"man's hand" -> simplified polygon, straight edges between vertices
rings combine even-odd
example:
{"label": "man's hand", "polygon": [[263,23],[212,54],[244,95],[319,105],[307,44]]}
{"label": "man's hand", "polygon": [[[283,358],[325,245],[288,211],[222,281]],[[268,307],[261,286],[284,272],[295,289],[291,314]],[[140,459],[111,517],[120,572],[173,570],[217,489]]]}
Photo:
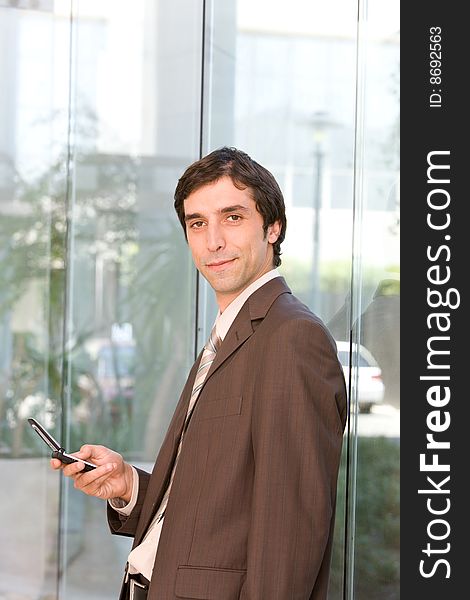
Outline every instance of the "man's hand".
{"label": "man's hand", "polygon": [[87,472],[82,472],[85,464],[77,462],[65,465],[57,459],[51,459],[51,467],[56,470],[62,469],[65,476],[70,477],[74,480],[74,487],[89,495],[104,499],[120,498],[127,503],[131,498],[133,483],[133,473],[131,465],[125,462],[120,454],[100,445],[83,445],[79,451],[71,455],[97,465],[97,468]]}

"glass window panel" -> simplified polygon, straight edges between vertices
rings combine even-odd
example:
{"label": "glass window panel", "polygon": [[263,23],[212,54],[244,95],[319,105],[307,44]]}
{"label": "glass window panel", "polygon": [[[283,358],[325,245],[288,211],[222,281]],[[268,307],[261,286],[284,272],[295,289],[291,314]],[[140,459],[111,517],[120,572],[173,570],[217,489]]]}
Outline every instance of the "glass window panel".
{"label": "glass window panel", "polygon": [[[273,172],[285,195],[288,223],[281,270],[294,292],[322,318],[333,333],[351,393],[352,412],[340,471],[330,599],[343,598],[343,573],[347,598],[398,598],[399,313],[398,80],[398,5],[371,0],[359,7],[368,20],[360,25],[359,83],[356,79],[356,3],[336,0],[326,5],[317,0],[192,2],[188,0],[124,2],[47,0],[0,8],[0,73],[9,93],[0,95],[0,474],[16,498],[1,496],[0,590],[0,595],[21,594],[23,598],[56,597],[57,582],[60,598],[116,598],[130,541],[109,535],[102,502],[78,493],[69,485],[48,469],[47,450],[24,422],[33,414],[73,451],[84,442],[104,443],[123,453],[134,464],[151,469],[195,353],[207,336],[217,309],[211,289],[202,281],[196,304],[196,277],[173,206],[173,190],[184,168],[202,153],[224,144],[242,148]],[[65,254],[67,193],[69,205],[68,261]],[[361,91],[355,131],[355,84]],[[70,46],[70,11],[73,5],[73,38]],[[64,327],[66,354],[62,355]]]}
{"label": "glass window panel", "polygon": [[0,10],[0,77],[3,85],[0,100],[0,478],[2,482],[0,498],[0,597],[32,599],[55,597],[58,565],[59,479],[49,468],[50,451],[28,424],[28,417],[36,417],[60,440],[61,362],[65,259],[65,209],[66,171],[64,167],[63,141],[67,139],[67,108],[68,74],[66,58],[69,46],[69,27],[66,2],[56,9],[52,2],[23,3],[22,10],[3,6]]}
{"label": "glass window panel", "polygon": [[[345,445],[354,462],[359,433],[359,462],[347,465],[345,451],[339,479],[336,536],[332,563],[331,598],[343,597],[343,574],[353,573],[346,581],[345,597],[353,597],[355,576],[367,578],[361,571],[367,561],[356,558],[377,523],[354,522],[355,492],[361,504],[361,517],[367,514],[371,480],[362,467],[374,452],[362,447],[362,438],[377,439],[386,435],[386,443],[397,436],[398,414],[391,400],[398,387],[396,294],[398,265],[397,212],[397,40],[394,29],[397,5],[373,9],[371,39],[375,40],[361,57],[360,74],[367,68],[367,87],[362,101],[365,117],[356,132],[356,46],[357,4],[340,1],[327,4],[314,2],[274,3],[261,0],[237,3],[236,44],[229,24],[221,18],[219,3],[211,4],[211,31],[217,41],[211,46],[206,65],[211,81],[208,92],[210,106],[223,105],[222,85],[218,87],[218,61],[223,57],[235,82],[235,102],[215,124],[206,119],[207,151],[219,145],[215,140],[242,148],[274,173],[285,194],[288,224],[281,269],[295,293],[323,318],[338,342],[346,378],[350,381],[353,409],[360,414],[358,423],[353,419]],[[384,359],[385,345],[376,326],[381,311],[395,335],[387,351],[394,356]],[[398,583],[392,574],[386,584],[377,571],[368,585],[395,595]],[[385,508],[396,512],[396,451],[389,462],[391,501]],[[396,565],[394,541],[380,547],[386,565]],[[363,166],[354,161],[355,136],[366,141]],[[354,206],[354,182],[364,167],[360,197]],[[359,257],[351,288],[353,240]],[[366,532],[359,548],[354,546],[354,530]],[[229,32],[230,44],[224,45],[223,33]],[[396,535],[396,522],[392,517],[391,536]],[[351,327],[357,340],[351,347]],[[385,485],[384,475],[377,473],[377,479]],[[348,485],[350,505],[345,505]],[[378,341],[370,349],[372,336]],[[389,108],[384,118],[383,105]]]}
{"label": "glass window panel", "polygon": [[[79,1],[74,19],[72,122],[74,126],[72,210],[69,255],[69,288],[67,322],[68,364],[66,405],[68,445],[75,450],[84,442],[103,444],[120,452],[133,464],[151,470],[194,357],[195,301],[195,275],[179,221],[173,207],[173,194],[178,179],[186,166],[198,157],[199,146],[202,34],[202,7],[197,3],[140,0],[136,2]],[[61,598],[117,598],[131,540],[109,534],[103,502],[76,492],[67,480],[64,484]]]}
{"label": "glass window panel", "polygon": [[[355,541],[354,552],[354,566],[350,565],[353,597],[357,599],[399,599],[399,500],[400,408],[399,385],[400,299],[398,191],[399,156],[398,151],[399,113],[398,92],[399,66],[399,4],[370,0],[363,5],[364,11],[360,24],[360,75],[359,124],[357,153],[356,244],[355,280],[353,289],[354,339],[359,345],[351,358],[352,400],[355,433],[352,472],[355,476],[355,492],[350,514]],[[362,365],[364,358],[371,366]]]}
{"label": "glass window panel", "polygon": [[[328,4],[298,0],[293,3],[241,0],[236,3],[236,24],[222,18],[219,1],[211,4],[209,23],[214,40],[207,55],[206,68],[211,84],[207,91],[209,105],[219,107],[224,103],[223,87],[219,84],[219,61],[226,60],[225,79],[230,74],[234,82],[234,105],[227,105],[223,119],[205,121],[204,137],[208,151],[222,144],[235,146],[247,152],[274,174],[283,191],[287,209],[287,236],[283,246],[281,271],[295,293],[329,324],[338,340],[348,340],[350,328],[348,304],[350,298],[353,188],[353,167],[355,88],[356,4],[339,0]],[[346,464],[344,459],[340,476],[335,549],[333,553],[331,598],[342,598],[346,473]],[[210,310],[205,326],[207,332],[214,316]],[[203,287],[205,295],[202,304],[212,295]]]}

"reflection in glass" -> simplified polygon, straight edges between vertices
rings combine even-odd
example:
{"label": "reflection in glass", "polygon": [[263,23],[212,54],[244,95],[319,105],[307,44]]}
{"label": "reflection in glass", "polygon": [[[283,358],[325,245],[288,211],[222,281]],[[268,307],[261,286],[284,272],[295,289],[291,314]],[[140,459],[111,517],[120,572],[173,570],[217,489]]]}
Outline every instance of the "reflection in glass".
{"label": "reflection in glass", "polygon": [[[65,482],[60,497],[58,477],[49,470],[45,447],[24,422],[35,415],[71,452],[86,442],[109,444],[136,464],[151,468],[200,339],[205,338],[214,315],[214,302],[204,285],[199,286],[199,306],[196,301],[196,278],[171,201],[179,174],[199,155],[224,144],[240,147],[273,172],[286,198],[288,224],[281,269],[292,289],[326,322],[338,344],[339,356],[350,388],[351,420],[340,472],[330,598],[398,598],[399,315],[398,82],[398,6],[369,0],[367,28],[360,29],[360,69],[356,71],[357,3],[335,0],[329,4],[308,0],[272,4],[272,0],[204,3],[172,0],[112,3],[90,0],[73,3],[66,1],[33,3],[28,10],[0,8],[0,75],[9,93],[0,96],[0,475],[10,494],[1,496],[0,596],[16,592],[26,598],[55,597],[59,578],[59,598],[75,599],[116,597],[130,542],[109,536],[102,502],[78,494]],[[361,95],[356,106],[357,71]],[[365,117],[356,122],[356,108]]]}
{"label": "reflection in glass", "polygon": [[0,104],[0,477],[2,481],[0,543],[0,596],[29,598],[52,597],[56,589],[58,556],[57,543],[59,516],[59,481],[49,469],[47,447],[28,425],[27,418],[32,416],[43,422],[56,438],[60,438],[60,400],[62,388],[62,358],[65,273],[65,217],[66,167],[63,140],[67,139],[66,101],[68,88],[56,89],[56,79],[67,82],[67,72],[56,49],[68,53],[69,31],[67,20],[46,10],[0,9],[0,76],[3,83]]}
{"label": "reflection in glass", "polygon": [[[173,209],[173,191],[184,168],[197,157],[200,117],[201,6],[180,2],[184,9],[175,11],[175,3],[155,3],[143,1],[115,4],[81,1],[74,22],[72,121],[75,130],[72,163],[75,176],[71,190],[71,223],[69,245],[69,275],[66,340],[68,365],[65,404],[69,448],[77,449],[85,442],[103,444],[123,453],[130,462],[151,470],[193,358],[195,276],[180,226]],[[68,481],[63,484],[61,596],[70,599],[88,597],[99,589],[101,598],[116,598],[131,541],[108,534],[104,503],[77,493]],[[97,553],[107,560],[96,570]]]}
{"label": "reflection in glass", "polygon": [[[399,267],[398,172],[399,166],[397,141],[399,124],[397,91],[399,66],[399,32],[398,5],[389,4],[385,10],[383,3],[369,1],[360,21],[359,34],[361,68],[360,72],[358,108],[360,128],[357,146],[356,227],[357,239],[352,313],[353,317],[352,337],[373,355],[381,372],[384,387],[383,402],[372,405],[369,414],[359,413],[361,397],[368,375],[360,366],[360,356],[357,352],[351,356],[352,397],[357,435],[354,447],[354,464],[350,470],[355,476],[354,497],[349,508],[351,532],[354,536],[354,564],[349,564],[352,585],[351,594],[358,599],[399,599],[399,477],[400,431],[399,362],[400,324],[399,302],[400,286]],[[378,53],[382,58],[380,68],[376,60]],[[384,120],[384,107],[388,108],[388,117]]]}

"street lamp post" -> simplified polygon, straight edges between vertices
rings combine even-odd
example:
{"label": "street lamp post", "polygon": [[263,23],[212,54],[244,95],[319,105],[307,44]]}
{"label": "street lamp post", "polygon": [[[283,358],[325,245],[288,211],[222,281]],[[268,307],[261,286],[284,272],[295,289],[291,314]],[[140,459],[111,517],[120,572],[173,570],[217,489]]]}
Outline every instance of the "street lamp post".
{"label": "street lamp post", "polygon": [[313,209],[313,228],[312,251],[312,309],[320,313],[320,282],[319,265],[320,243],[320,227],[321,207],[322,203],[321,194],[323,155],[320,141],[316,141],[315,145],[314,154],[315,163],[314,180]]}
{"label": "street lamp post", "polygon": [[312,234],[313,238],[312,259],[312,280],[311,307],[317,314],[321,314],[320,271],[320,250],[321,230],[322,194],[325,154],[325,141],[329,130],[338,125],[335,121],[331,120],[327,112],[323,111],[316,111],[313,115],[309,122],[313,132],[314,151],[313,149],[314,165],[313,196],[313,229]]}
{"label": "street lamp post", "polygon": [[316,111],[309,123],[313,130],[314,150],[314,173],[313,206],[312,257],[312,282],[311,307],[315,312],[320,313],[321,309],[320,276],[320,252],[322,197],[322,186],[324,155],[324,142],[328,128],[334,126],[327,113],[323,111]]}

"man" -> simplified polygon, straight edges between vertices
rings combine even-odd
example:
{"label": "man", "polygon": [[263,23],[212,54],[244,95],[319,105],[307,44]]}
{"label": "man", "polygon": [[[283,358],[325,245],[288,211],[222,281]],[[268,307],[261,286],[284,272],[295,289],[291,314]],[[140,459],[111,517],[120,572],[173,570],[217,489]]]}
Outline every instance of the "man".
{"label": "man", "polygon": [[113,533],[135,537],[128,562],[121,600],[127,598],[131,587],[136,598],[167,600],[179,598],[206,600],[326,600],[333,529],[337,479],[346,414],[346,390],[334,342],[321,321],[294,297],[276,268],[280,263],[280,246],[285,236],[286,222],[283,196],[272,174],[244,153],[232,148],[218,149],[189,167],[178,182],[174,203],[196,266],[215,291],[219,312],[209,341],[191,370],[151,475],[127,465],[119,454],[101,446],[84,445],[75,456],[98,464],[98,469],[84,474],[79,463],[62,467],[65,474],[74,478],[77,489],[108,500],[108,519]]}

